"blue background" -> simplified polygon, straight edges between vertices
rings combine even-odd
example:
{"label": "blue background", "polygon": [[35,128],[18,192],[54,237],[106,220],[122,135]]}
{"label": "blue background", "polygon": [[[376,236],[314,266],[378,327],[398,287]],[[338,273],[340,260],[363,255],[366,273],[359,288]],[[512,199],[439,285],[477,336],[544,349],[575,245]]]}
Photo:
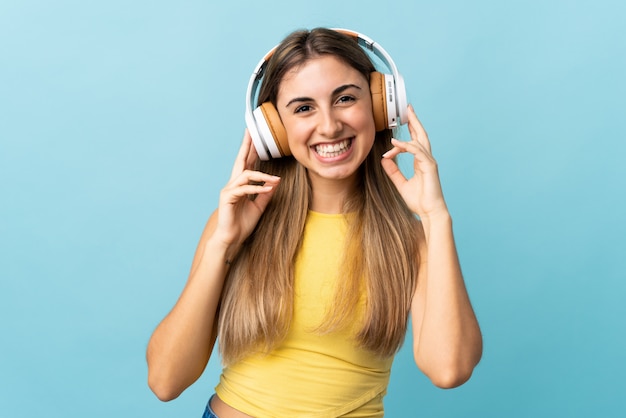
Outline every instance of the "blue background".
{"label": "blue background", "polygon": [[249,75],[260,57],[292,29],[319,26],[346,27],[366,34],[388,49],[406,80],[410,98],[429,133],[451,211],[466,280],[484,334],[485,354],[470,383],[449,392],[434,388],[412,363],[408,341],[395,363],[386,406],[389,417],[625,417],[623,377],[626,373],[626,266],[624,260],[626,228],[625,143],[626,6],[620,1],[418,1],[320,0],[315,2],[189,1],[1,1],[0,8],[0,412],[3,417],[199,417],[217,379],[220,365],[215,357],[202,378],[175,401],[161,404],[146,386],[145,346],[152,330],[172,306],[184,284],[197,240],[229,172],[244,129],[244,97]]}

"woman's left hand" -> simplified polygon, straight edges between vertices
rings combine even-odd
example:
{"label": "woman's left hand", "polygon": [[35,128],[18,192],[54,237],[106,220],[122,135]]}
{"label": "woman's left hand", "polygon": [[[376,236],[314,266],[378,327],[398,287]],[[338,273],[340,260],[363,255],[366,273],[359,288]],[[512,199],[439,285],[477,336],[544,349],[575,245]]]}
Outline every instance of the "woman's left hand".
{"label": "woman's left hand", "polygon": [[[394,138],[391,140],[393,148],[384,154],[381,163],[385,171],[392,181],[411,210],[422,218],[448,212],[443,195],[436,161],[432,156],[430,143],[427,134],[416,115],[412,106],[408,106],[408,126],[411,138],[408,142],[400,141]],[[400,170],[393,158],[398,155],[407,152],[414,155],[414,172],[411,178],[407,179]]]}

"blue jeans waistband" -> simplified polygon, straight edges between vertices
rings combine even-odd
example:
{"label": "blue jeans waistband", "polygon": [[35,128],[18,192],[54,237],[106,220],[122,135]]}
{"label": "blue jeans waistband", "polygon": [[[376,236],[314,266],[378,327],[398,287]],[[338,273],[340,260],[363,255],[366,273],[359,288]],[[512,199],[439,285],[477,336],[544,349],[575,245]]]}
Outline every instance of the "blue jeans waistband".
{"label": "blue jeans waistband", "polygon": [[211,408],[210,403],[212,402],[211,401],[215,395],[212,395],[207,404],[203,415],[202,418],[219,418]]}

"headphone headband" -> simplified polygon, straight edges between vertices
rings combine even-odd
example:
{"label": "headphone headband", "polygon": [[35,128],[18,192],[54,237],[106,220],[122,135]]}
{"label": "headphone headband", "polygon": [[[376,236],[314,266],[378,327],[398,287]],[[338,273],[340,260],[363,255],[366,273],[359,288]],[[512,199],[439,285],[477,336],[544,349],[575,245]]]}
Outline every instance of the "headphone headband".
{"label": "headphone headband", "polygon": [[[246,95],[246,102],[245,121],[257,152],[261,160],[267,160],[271,158],[279,158],[285,155],[281,150],[280,140],[274,138],[275,134],[272,124],[267,122],[265,113],[254,103],[257,91],[262,79],[268,62],[278,45],[276,45],[264,55],[255,67],[248,84]],[[331,28],[333,30],[355,38],[359,46],[375,55],[391,71],[391,75],[383,75],[384,84],[383,89],[386,102],[386,109],[387,128],[391,129],[406,123],[408,119],[407,110],[407,101],[404,81],[391,57],[381,46],[365,35],[351,30],[339,28]]]}
{"label": "headphone headband", "polygon": [[383,62],[392,73],[393,77],[397,79],[401,77],[393,60],[384,48],[368,37],[358,32],[340,28],[332,28],[336,31],[356,38],[358,44],[364,49],[370,51]]}

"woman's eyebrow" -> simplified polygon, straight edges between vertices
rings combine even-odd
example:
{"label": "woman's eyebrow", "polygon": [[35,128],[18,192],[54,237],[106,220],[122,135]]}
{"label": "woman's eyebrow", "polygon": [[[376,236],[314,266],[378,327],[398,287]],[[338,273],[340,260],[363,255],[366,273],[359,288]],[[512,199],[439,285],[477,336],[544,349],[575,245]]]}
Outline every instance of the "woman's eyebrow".
{"label": "woman's eyebrow", "polygon": [[291,99],[285,106],[285,107],[289,107],[291,105],[295,103],[304,102],[308,102],[313,101],[313,99],[308,97],[298,97]]}
{"label": "woman's eyebrow", "polygon": [[361,90],[361,87],[357,85],[353,84],[347,84],[339,87],[334,90],[333,91],[333,96],[341,93],[350,88],[355,88],[359,90]]}
{"label": "woman's eyebrow", "polygon": [[[343,92],[348,89],[353,88],[360,90],[362,89],[361,87],[355,84],[347,84],[340,86],[333,90],[332,95],[334,96]],[[285,107],[289,107],[291,105],[295,103],[305,102],[309,102],[313,101],[313,99],[309,97],[298,97],[291,99],[285,106]]]}

